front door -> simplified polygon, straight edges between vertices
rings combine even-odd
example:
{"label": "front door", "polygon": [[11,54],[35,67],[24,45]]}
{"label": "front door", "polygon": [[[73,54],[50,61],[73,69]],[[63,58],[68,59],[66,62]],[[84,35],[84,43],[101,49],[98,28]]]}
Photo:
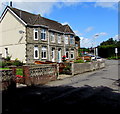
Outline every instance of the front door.
{"label": "front door", "polygon": [[52,62],[55,62],[55,50],[56,49],[52,48]]}
{"label": "front door", "polygon": [[61,61],[61,49],[58,49],[58,63],[62,62]]}

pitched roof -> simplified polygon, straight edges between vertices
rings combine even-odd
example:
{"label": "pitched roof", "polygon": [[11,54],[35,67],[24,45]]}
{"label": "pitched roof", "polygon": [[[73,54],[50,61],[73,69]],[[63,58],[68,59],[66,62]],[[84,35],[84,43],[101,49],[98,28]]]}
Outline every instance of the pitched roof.
{"label": "pitched roof", "polygon": [[60,23],[56,21],[48,19],[44,17],[42,17],[39,13],[38,15],[27,12],[19,9],[7,6],[9,8],[21,19],[28,25],[34,26],[38,25],[38,26],[42,25],[40,26],[45,26],[49,28],[51,30],[55,30],[61,32],[68,33],[72,34],[70,33],[74,34],[73,30],[71,29],[69,25],[63,25]]}

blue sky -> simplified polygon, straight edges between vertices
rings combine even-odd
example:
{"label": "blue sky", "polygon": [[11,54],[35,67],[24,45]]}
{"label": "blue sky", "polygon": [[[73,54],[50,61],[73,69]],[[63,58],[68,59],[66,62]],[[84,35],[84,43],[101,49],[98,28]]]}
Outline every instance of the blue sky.
{"label": "blue sky", "polygon": [[[45,17],[50,19],[55,20],[63,24],[69,24],[76,34],[77,35],[81,38],[81,46],[84,47],[89,47],[99,45],[99,43],[108,39],[112,37],[115,39],[119,38],[118,37],[118,5],[117,7],[118,3],[116,2],[77,2],[73,0],[73,2],[64,2],[66,1],[58,2],[49,2],[38,2],[40,1],[32,2],[24,2],[21,0],[18,2],[13,2],[13,7],[14,7],[28,11],[32,13],[39,14],[40,14]],[[9,1],[10,0],[6,0],[6,2],[3,2],[3,3],[0,8],[2,12],[5,7],[5,5],[8,5]]]}

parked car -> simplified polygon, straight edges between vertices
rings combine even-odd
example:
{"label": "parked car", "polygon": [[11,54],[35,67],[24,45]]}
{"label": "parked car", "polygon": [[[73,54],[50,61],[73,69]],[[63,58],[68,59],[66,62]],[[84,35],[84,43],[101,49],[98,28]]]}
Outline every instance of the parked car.
{"label": "parked car", "polygon": [[97,56],[96,55],[96,60],[102,62],[100,61],[104,61],[103,60],[101,57]]}
{"label": "parked car", "polygon": [[90,54],[86,56],[88,56],[92,59],[90,60],[95,60],[97,58],[93,55]]}

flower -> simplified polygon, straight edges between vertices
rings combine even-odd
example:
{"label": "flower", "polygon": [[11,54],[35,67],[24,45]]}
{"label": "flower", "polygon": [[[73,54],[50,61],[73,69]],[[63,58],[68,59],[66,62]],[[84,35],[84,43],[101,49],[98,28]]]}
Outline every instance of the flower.
{"label": "flower", "polygon": [[21,78],[22,78],[24,77],[20,75],[16,75],[16,77]]}

